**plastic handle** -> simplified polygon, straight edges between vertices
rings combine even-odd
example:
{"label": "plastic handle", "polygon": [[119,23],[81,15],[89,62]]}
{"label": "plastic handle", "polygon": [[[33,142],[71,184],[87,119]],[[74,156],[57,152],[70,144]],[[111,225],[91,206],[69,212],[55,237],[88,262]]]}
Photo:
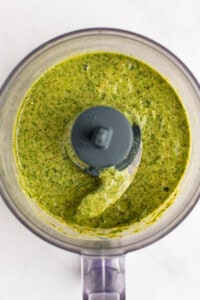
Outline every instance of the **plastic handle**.
{"label": "plastic handle", "polygon": [[104,256],[100,257],[94,256],[88,256],[82,255],[82,268],[83,290],[83,300],[125,300],[125,260],[124,255],[118,256]]}

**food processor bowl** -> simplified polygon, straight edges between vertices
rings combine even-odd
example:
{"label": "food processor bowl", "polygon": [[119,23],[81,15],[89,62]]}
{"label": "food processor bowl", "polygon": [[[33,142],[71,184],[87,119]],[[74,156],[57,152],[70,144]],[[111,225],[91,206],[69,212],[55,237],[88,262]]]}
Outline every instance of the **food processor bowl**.
{"label": "food processor bowl", "polygon": [[[124,276],[124,254],[151,244],[165,235],[178,225],[189,213],[199,198],[200,190],[200,132],[199,128],[200,122],[200,89],[197,81],[188,69],[175,55],[159,44],[143,36],[130,32],[116,29],[100,28],[94,28],[77,31],[60,36],[44,44],[36,49],[20,62],[7,79],[1,89],[0,96],[0,138],[1,142],[0,153],[0,189],[2,197],[15,216],[28,228],[34,233],[43,239],[54,245],[83,255],[82,264],[84,281],[83,288],[83,297],[90,300],[105,299],[112,300],[125,299]],[[115,52],[131,56],[151,66],[163,75],[176,90],[187,112],[191,134],[191,147],[189,161],[187,168],[178,190],[175,200],[156,221],[149,225],[150,221],[142,222],[135,227],[125,231],[115,238],[111,238],[87,234],[81,234],[69,227],[52,218],[43,211],[32,201],[25,196],[18,183],[16,166],[13,154],[13,130],[16,116],[21,102],[32,85],[47,69],[68,58],[76,55],[96,51],[104,51]]]}

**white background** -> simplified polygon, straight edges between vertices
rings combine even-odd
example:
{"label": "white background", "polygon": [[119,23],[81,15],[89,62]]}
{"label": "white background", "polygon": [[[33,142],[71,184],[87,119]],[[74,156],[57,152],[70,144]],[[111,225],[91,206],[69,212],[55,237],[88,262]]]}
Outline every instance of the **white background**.
{"label": "white background", "polygon": [[[199,81],[200,79],[200,0],[195,0],[73,0],[0,0],[0,86],[17,63],[34,48],[51,38],[69,31],[87,27],[115,27],[135,31],[158,41],[179,56],[191,70]],[[19,223],[0,199],[0,300],[81,300],[81,283],[79,261],[79,256],[56,248],[37,238]],[[200,203],[195,208],[183,223],[170,234],[158,242],[142,250],[128,254],[126,258],[127,300],[200,300]]]}

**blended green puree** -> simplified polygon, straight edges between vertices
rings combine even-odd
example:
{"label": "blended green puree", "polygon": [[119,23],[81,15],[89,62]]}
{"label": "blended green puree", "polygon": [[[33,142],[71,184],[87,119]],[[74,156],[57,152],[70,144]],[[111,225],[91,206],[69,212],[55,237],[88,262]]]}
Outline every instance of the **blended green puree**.
{"label": "blended green puree", "polygon": [[63,138],[67,124],[86,108],[97,105],[107,105],[112,106],[129,116],[134,116],[142,130],[143,149],[141,162],[132,183],[120,199],[98,216],[84,220],[79,228],[82,233],[89,228],[120,230],[123,226],[127,226],[141,220],[160,207],[175,191],[186,168],[189,154],[190,140],[189,126],[186,113],[177,94],[167,81],[157,72],[147,65],[131,57],[115,53],[99,52],[85,54],[65,60],[45,72],[33,85],[22,102],[16,121],[14,133],[14,152],[17,165],[19,182],[23,191],[43,209],[54,217],[71,226],[77,227],[76,218],[76,210],[84,196],[96,190],[99,186],[100,179],[85,173],[77,168],[63,150]]}

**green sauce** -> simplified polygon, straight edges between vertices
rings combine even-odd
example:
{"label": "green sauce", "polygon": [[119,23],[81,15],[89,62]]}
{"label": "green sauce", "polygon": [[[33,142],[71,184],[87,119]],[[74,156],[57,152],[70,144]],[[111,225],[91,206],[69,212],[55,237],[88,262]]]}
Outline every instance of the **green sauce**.
{"label": "green sauce", "polygon": [[[86,54],[71,58],[46,71],[33,85],[22,102],[15,124],[13,147],[17,165],[19,182],[26,195],[33,200],[43,209],[55,218],[75,228],[80,231],[108,229],[114,232],[120,231],[121,229],[141,220],[156,210],[175,193],[186,168],[189,155],[190,141],[189,127],[186,113],[179,98],[174,90],[167,81],[157,72],[145,64],[131,57],[119,54],[102,52]],[[63,150],[63,138],[66,126],[81,112],[87,108],[96,105],[108,105],[114,107],[131,118],[134,116],[142,129],[142,137],[143,147],[141,163],[131,184],[124,194],[97,217],[85,219],[81,226],[77,226],[76,212],[78,207],[85,195],[95,192],[99,187],[100,179],[85,173],[77,168]]]}

